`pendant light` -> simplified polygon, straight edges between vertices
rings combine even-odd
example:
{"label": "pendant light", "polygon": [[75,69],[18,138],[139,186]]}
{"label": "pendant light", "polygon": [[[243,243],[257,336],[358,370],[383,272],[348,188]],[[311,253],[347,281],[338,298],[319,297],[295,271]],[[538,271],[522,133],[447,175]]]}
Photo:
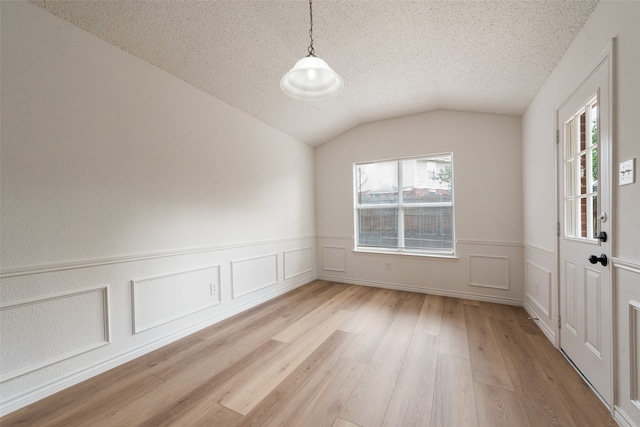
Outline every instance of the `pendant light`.
{"label": "pendant light", "polygon": [[336,72],[331,69],[325,61],[315,56],[312,33],[313,27],[312,0],[309,0],[310,20],[310,28],[309,32],[310,40],[310,44],[308,48],[308,55],[297,62],[292,69],[283,76],[280,83],[281,88],[283,92],[293,98],[303,100],[315,100],[324,99],[338,94],[343,89],[343,80]]}

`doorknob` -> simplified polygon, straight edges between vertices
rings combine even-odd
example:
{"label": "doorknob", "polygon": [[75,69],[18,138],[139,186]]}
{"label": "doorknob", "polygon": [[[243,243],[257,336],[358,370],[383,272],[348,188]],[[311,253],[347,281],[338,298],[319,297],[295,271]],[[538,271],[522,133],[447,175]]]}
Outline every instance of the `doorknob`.
{"label": "doorknob", "polygon": [[591,255],[588,259],[591,264],[595,264],[598,262],[600,262],[603,266],[607,266],[608,262],[608,258],[607,258],[606,254],[601,254],[600,258],[595,255]]}

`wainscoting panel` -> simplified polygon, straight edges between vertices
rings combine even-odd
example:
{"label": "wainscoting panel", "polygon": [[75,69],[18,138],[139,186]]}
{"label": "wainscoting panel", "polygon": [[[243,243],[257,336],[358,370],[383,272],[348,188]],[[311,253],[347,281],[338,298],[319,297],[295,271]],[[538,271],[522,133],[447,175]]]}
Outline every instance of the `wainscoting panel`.
{"label": "wainscoting panel", "polygon": [[181,272],[168,274],[140,280],[132,280],[133,308],[133,316],[134,320],[133,329],[134,333],[139,333],[154,327],[177,319],[214,306],[220,303],[220,267],[216,265]]}
{"label": "wainscoting panel", "polygon": [[0,414],[8,413],[70,386],[163,346],[310,282],[316,278],[316,252],[314,235],[205,247],[178,249],[155,253],[136,253],[97,259],[63,260],[56,264],[36,265],[0,270],[1,301],[0,306],[0,332],[2,336],[0,364]]}
{"label": "wainscoting panel", "polygon": [[522,305],[524,293],[524,265],[522,244],[517,242],[482,241],[476,240],[456,240],[456,254],[451,256],[424,255],[358,251],[353,250],[353,236],[323,235],[318,237],[317,258],[319,279],[377,287],[401,290],[516,305]]}
{"label": "wainscoting panel", "polygon": [[271,254],[239,260],[231,261],[232,296],[234,299],[273,285],[277,284],[278,280],[278,267],[277,254]]}
{"label": "wainscoting panel", "polygon": [[525,291],[527,296],[545,316],[549,317],[551,309],[552,301],[551,297],[552,293],[552,273],[549,271],[529,261],[527,261],[525,265]]}
{"label": "wainscoting panel", "polygon": [[332,246],[323,246],[323,270],[332,271],[346,272],[346,247]]}
{"label": "wainscoting panel", "polygon": [[474,286],[507,290],[509,289],[509,257],[499,256],[475,255],[469,254],[469,285]]}
{"label": "wainscoting panel", "polygon": [[615,341],[616,349],[614,353],[617,357],[616,364],[617,375],[616,380],[616,397],[613,412],[614,418],[620,426],[636,427],[640,425],[640,260],[612,257],[611,261],[614,269],[614,292],[616,304],[616,337]]}
{"label": "wainscoting panel", "polygon": [[640,407],[640,302],[631,301],[629,305],[630,331],[629,337],[630,351],[630,372],[631,376],[630,393],[631,399],[639,409]]}
{"label": "wainscoting panel", "polygon": [[[98,288],[56,295],[7,305],[0,308],[0,327],[2,339],[0,350],[2,357],[0,383],[18,377],[100,347],[109,344],[109,316],[107,287]],[[20,359],[10,356],[16,353],[21,355]]]}
{"label": "wainscoting panel", "polygon": [[284,272],[284,278],[285,280],[313,271],[313,251],[311,246],[303,248],[285,251],[283,252]]}
{"label": "wainscoting panel", "polygon": [[545,335],[555,346],[559,346],[558,322],[559,316],[559,310],[557,266],[556,251],[529,244],[524,244],[525,254],[523,262],[525,284],[523,306]]}

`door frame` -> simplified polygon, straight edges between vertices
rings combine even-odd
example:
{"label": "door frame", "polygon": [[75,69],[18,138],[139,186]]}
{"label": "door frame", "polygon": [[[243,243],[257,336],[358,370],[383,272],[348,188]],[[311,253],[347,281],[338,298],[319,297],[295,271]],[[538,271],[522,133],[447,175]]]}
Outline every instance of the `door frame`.
{"label": "door frame", "polygon": [[[565,184],[559,161],[560,157],[564,157],[560,140],[560,129],[564,124],[560,123],[559,116],[560,110],[597,70],[603,66],[608,67],[608,107],[607,112],[609,121],[606,132],[607,142],[606,152],[608,169],[610,176],[607,187],[602,189],[609,193],[610,205],[606,211],[610,222],[610,233],[609,240],[611,253],[608,258],[612,261],[615,255],[614,242],[616,230],[613,212],[616,200],[613,183],[616,176],[613,166],[615,113],[614,101],[615,97],[615,45],[616,41],[614,37],[610,42],[589,66],[586,72],[571,91],[561,98],[563,100],[554,108],[554,127],[556,135],[555,164],[555,194],[557,231],[556,236],[555,270],[556,280],[556,301],[555,314],[557,320],[554,325],[555,331],[555,345],[561,353],[571,364],[608,409],[613,410],[616,400],[615,378],[616,360],[617,354],[615,350],[617,329],[615,324],[616,314],[615,306],[614,273],[613,267],[607,270],[611,286],[610,305],[611,324],[610,345],[611,353],[609,368],[610,396],[605,396],[610,403],[606,402],[600,394],[591,384],[588,380],[573,364],[561,350],[562,346],[560,330],[560,320],[562,301],[560,254],[560,245],[562,237],[560,231],[560,222],[564,220],[564,204],[559,201],[561,193],[560,186]],[[602,150],[601,155],[599,161],[602,161]]]}

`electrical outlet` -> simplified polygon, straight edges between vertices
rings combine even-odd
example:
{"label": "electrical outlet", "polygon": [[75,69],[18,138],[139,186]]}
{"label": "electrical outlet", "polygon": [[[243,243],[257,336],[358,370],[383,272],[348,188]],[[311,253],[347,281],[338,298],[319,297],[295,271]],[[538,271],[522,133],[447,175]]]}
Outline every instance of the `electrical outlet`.
{"label": "electrical outlet", "polygon": [[392,263],[390,262],[386,262],[385,267],[386,270],[392,270]]}
{"label": "electrical outlet", "polygon": [[218,289],[217,284],[211,283],[210,284],[210,294],[216,296],[218,295]]}
{"label": "electrical outlet", "polygon": [[619,186],[625,185],[632,184],[635,182],[635,158],[628,160],[620,163],[619,168]]}

